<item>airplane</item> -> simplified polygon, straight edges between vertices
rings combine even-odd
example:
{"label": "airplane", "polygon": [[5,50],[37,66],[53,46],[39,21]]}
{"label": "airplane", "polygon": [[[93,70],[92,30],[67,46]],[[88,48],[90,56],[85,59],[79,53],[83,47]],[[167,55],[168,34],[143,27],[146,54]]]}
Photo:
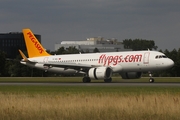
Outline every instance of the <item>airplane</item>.
{"label": "airplane", "polygon": [[156,51],[152,51],[148,50],[144,51],[129,51],[117,52],[95,53],[78,54],[56,55],[50,55],[50,54],[46,52],[45,48],[41,45],[31,30],[27,28],[28,29],[23,29],[23,33],[28,54],[27,58],[21,50],[19,50],[19,51],[23,59],[19,62],[30,67],[39,69],[51,72],[54,72],[66,74],[74,74],[79,73],[84,75],[84,76],[82,80],[84,83],[88,83],[92,81],[90,80],[96,80],[103,79],[105,80],[103,81],[108,83],[112,81],[112,74],[115,73],[119,73],[123,79],[135,79],[140,78],[143,72],[149,72],[149,82],[152,83],[154,82],[154,79],[151,74],[152,71],[163,70],[170,68],[174,65],[174,62],[164,54],[160,52]]}

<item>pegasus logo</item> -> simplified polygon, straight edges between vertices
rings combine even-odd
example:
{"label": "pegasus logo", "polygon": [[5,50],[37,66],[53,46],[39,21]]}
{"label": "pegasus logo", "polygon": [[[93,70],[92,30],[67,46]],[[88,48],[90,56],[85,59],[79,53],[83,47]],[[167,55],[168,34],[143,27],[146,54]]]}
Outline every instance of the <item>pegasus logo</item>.
{"label": "pegasus logo", "polygon": [[31,32],[28,32],[27,34],[30,39],[34,44],[35,48],[36,47],[40,54],[42,54],[44,51],[40,44],[39,43],[33,36]]}

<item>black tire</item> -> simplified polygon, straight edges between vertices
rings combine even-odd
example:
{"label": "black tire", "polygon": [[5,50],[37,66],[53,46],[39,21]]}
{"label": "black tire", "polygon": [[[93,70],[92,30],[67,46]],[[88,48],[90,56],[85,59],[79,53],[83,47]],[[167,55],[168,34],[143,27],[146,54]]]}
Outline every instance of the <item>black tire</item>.
{"label": "black tire", "polygon": [[83,77],[83,83],[90,83],[91,81],[92,80],[88,77]]}
{"label": "black tire", "polygon": [[104,79],[104,82],[107,83],[111,83],[112,82],[112,78],[108,78],[110,79]]}
{"label": "black tire", "polygon": [[154,81],[154,78],[150,78],[149,81],[151,83],[155,82]]}

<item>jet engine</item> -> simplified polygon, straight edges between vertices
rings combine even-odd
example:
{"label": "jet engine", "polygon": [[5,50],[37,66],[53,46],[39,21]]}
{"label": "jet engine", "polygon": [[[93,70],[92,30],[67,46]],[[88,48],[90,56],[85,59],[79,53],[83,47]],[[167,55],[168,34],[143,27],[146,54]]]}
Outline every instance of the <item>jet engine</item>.
{"label": "jet engine", "polygon": [[88,74],[91,79],[107,79],[111,78],[112,74],[112,69],[108,67],[96,67],[98,68],[93,68],[89,69],[89,70]]}
{"label": "jet engine", "polygon": [[142,73],[143,72],[122,72],[124,73],[120,73],[121,77],[124,79],[137,79],[141,77]]}

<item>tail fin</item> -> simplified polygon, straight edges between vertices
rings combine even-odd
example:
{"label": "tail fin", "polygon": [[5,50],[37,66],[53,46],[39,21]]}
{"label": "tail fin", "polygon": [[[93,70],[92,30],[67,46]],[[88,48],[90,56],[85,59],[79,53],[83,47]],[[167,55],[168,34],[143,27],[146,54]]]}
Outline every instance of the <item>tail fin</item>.
{"label": "tail fin", "polygon": [[50,54],[48,54],[41,44],[39,42],[30,29],[23,29],[23,33],[25,41],[28,54],[29,58],[35,57],[46,56],[50,56]]}

